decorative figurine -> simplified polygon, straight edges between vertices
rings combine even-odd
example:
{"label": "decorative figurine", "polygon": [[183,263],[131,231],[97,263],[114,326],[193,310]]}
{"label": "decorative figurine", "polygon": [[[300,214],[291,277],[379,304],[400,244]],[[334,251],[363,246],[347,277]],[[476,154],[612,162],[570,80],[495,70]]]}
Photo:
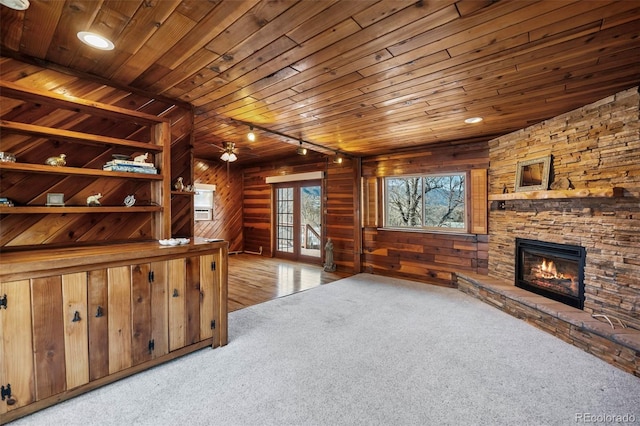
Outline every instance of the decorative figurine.
{"label": "decorative figurine", "polygon": [[325,260],[324,269],[322,270],[329,272],[335,272],[336,270],[336,266],[333,262],[333,243],[330,237],[328,240],[325,246]]}
{"label": "decorative figurine", "polygon": [[47,201],[46,206],[63,206],[65,205],[64,200],[64,193],[47,193]]}
{"label": "decorative figurine", "polygon": [[134,157],[133,161],[136,163],[145,163],[149,156],[149,153],[144,153],[146,154],[139,155],[135,157]]}
{"label": "decorative figurine", "polygon": [[66,155],[64,154],[60,154],[59,156],[55,157],[49,157],[45,162],[45,164],[52,166],[65,166],[66,164]]}
{"label": "decorative figurine", "polygon": [[183,191],[185,186],[184,185],[183,179],[182,177],[178,177],[176,183],[174,184],[174,188],[178,191]]}
{"label": "decorative figurine", "polygon": [[133,195],[128,195],[124,200],[124,204],[126,207],[130,207],[134,205],[136,201],[135,196]]}
{"label": "decorative figurine", "polygon": [[97,193],[99,194],[92,195],[87,198],[87,206],[100,206],[101,204],[99,200],[101,197],[102,199],[102,195],[101,193]]}

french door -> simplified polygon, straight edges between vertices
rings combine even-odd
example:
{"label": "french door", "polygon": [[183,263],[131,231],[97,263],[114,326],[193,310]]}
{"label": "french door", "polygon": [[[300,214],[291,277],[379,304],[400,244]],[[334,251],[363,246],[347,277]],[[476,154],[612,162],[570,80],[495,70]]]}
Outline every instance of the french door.
{"label": "french door", "polygon": [[322,206],[321,186],[320,181],[286,182],[275,186],[274,208],[275,216],[275,256],[296,260],[317,260],[322,258],[322,234],[321,230]]}

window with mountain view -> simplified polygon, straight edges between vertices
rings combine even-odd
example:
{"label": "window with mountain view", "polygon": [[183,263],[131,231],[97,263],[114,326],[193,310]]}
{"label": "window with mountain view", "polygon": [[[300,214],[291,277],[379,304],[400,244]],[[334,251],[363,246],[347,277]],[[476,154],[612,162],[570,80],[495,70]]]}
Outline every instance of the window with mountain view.
{"label": "window with mountain view", "polygon": [[431,175],[404,177],[388,177],[384,179],[385,200],[384,213],[386,228],[403,228],[432,230],[436,229],[463,232],[467,231],[467,218],[465,200],[466,174],[462,173],[455,174]]}

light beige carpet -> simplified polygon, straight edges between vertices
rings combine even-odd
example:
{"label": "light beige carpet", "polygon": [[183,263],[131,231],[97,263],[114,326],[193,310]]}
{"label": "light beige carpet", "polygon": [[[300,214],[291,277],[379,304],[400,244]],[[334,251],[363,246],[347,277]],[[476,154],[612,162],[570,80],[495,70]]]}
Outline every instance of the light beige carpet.
{"label": "light beige carpet", "polygon": [[362,273],[326,285],[230,313],[230,343],[225,347],[214,350],[207,348],[19,420],[16,425],[476,425],[559,425],[591,423],[600,416],[626,416],[640,423],[640,380],[562,341],[458,291]]}

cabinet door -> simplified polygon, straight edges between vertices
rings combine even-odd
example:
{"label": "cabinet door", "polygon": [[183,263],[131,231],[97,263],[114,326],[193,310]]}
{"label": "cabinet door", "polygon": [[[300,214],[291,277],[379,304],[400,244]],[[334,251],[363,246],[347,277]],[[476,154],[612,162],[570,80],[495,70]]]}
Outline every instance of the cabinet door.
{"label": "cabinet door", "polygon": [[173,259],[168,261],[168,284],[169,292],[168,297],[169,319],[169,351],[173,351],[185,346],[186,338],[185,339],[186,327],[185,315],[186,309],[185,297],[186,281],[186,267],[184,259]]}
{"label": "cabinet door", "polygon": [[146,263],[131,266],[131,311],[132,341],[131,346],[132,364],[136,365],[151,359],[152,349],[150,343],[152,339],[151,324],[151,271],[150,264]]}
{"label": "cabinet door", "polygon": [[89,271],[87,275],[88,323],[89,334],[88,338],[89,358],[89,380],[95,380],[107,376],[109,372],[108,298],[108,275],[106,269]]}
{"label": "cabinet door", "polygon": [[87,300],[87,274],[83,272],[70,274],[62,275],[63,324],[64,332],[65,363],[66,381],[66,389],[69,390],[89,382],[89,354]]}
{"label": "cabinet door", "polygon": [[201,325],[200,314],[201,295],[200,270],[200,257],[194,256],[185,259],[186,278],[185,299],[185,319],[186,323],[185,344],[188,345],[196,343],[200,341],[200,329]]}
{"label": "cabinet door", "polygon": [[41,400],[64,391],[66,387],[66,373],[64,331],[63,318],[62,277],[58,275],[50,277],[31,279],[32,316],[33,340],[33,355],[35,367],[35,382],[36,400]]}
{"label": "cabinet door", "polygon": [[118,267],[108,268],[107,272],[108,276],[108,287],[107,291],[108,295],[108,347],[109,373],[111,374],[132,366],[132,344],[131,321],[131,275],[129,266]]}
{"label": "cabinet door", "polygon": [[133,366],[168,353],[168,311],[167,288],[167,262],[155,262],[135,265],[131,266],[132,298],[131,302],[132,328],[132,348]]}
{"label": "cabinet door", "polygon": [[0,384],[6,388],[10,384],[14,405],[7,405],[8,400],[0,401],[0,415],[12,410],[32,403],[35,399],[33,354],[32,343],[31,316],[30,280],[0,282],[0,297],[6,297],[7,307],[0,309]]}
{"label": "cabinet door", "polygon": [[219,256],[215,255],[204,255],[200,257],[200,289],[201,293],[200,306],[200,340],[204,340],[213,337],[214,347],[219,345],[217,345],[218,338],[216,338],[218,328],[215,322],[218,311],[218,303],[216,293],[218,287],[217,276],[215,271],[219,264]]}
{"label": "cabinet door", "polygon": [[151,326],[152,338],[154,342],[154,349],[152,355],[153,359],[169,353],[169,308],[168,304],[169,300],[168,279],[168,262],[163,261],[161,262],[155,262],[151,263],[151,268],[153,279],[151,285]]}

